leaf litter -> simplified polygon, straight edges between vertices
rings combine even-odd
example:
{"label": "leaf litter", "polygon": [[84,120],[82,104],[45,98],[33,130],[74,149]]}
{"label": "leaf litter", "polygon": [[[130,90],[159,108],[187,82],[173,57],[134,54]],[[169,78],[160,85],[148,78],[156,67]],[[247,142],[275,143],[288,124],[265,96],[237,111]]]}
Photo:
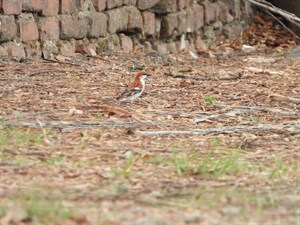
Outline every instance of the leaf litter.
{"label": "leaf litter", "polygon": [[[110,56],[90,57],[79,55],[73,58],[59,57],[52,61],[30,60],[23,62],[2,61],[0,68],[0,133],[0,170],[1,174],[0,197],[0,224],[218,224],[222,221],[226,224],[296,224],[299,204],[299,184],[300,138],[299,134],[300,60],[286,58],[287,50],[293,46],[293,40],[276,28],[275,35],[268,29],[272,24],[256,17],[259,22],[249,30],[247,38],[240,42],[224,42],[195,57],[186,52],[174,55],[147,54],[141,53],[130,54],[118,53]],[[133,104],[118,104],[115,99],[131,81],[135,73],[141,69],[150,70],[153,75],[148,81],[144,94]],[[39,203],[43,204],[45,211],[33,206]],[[263,37],[257,29],[267,30]],[[245,50],[245,44],[252,46],[251,51]],[[210,130],[217,130],[217,133],[202,133]],[[189,135],[193,131],[199,131],[199,135]],[[52,214],[58,210],[63,210],[56,216]],[[156,134],[144,136],[143,132]]]}

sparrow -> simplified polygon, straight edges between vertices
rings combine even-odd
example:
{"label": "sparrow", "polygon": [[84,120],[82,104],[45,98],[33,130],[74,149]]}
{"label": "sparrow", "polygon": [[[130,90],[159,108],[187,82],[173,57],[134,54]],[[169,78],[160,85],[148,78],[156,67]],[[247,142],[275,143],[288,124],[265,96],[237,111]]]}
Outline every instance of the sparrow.
{"label": "sparrow", "polygon": [[139,71],[136,75],[133,82],[129,85],[127,89],[118,97],[116,99],[119,103],[123,102],[130,101],[131,103],[132,104],[134,100],[140,96],[143,92],[145,88],[145,81],[148,76],[151,76],[151,74],[147,73],[144,71]]}

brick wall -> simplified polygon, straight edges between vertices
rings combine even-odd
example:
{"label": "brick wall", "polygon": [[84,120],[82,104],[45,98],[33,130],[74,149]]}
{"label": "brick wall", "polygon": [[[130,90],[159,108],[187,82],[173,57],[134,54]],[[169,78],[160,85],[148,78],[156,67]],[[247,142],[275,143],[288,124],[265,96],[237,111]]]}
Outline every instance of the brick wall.
{"label": "brick wall", "polygon": [[105,51],[112,52],[120,50],[127,51],[132,51],[136,48],[157,50],[163,53],[178,51],[179,45],[179,40],[182,34],[186,34],[187,46],[201,49],[205,43],[209,44],[225,38],[235,38],[239,36],[243,28],[251,17],[251,8],[242,0],[221,0],[217,1],[201,0],[83,0],[0,0],[0,56],[40,58],[50,58],[57,54],[72,56],[76,52],[94,55]]}

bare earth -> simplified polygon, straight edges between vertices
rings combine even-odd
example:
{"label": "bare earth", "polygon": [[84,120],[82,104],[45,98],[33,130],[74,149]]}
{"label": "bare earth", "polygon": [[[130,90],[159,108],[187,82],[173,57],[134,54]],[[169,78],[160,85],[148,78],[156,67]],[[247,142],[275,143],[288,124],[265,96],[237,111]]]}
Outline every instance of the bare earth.
{"label": "bare earth", "polygon": [[[116,225],[221,224],[242,224],[285,225],[300,224],[300,164],[300,60],[292,60],[275,50],[247,53],[240,51],[229,52],[226,56],[217,53],[214,57],[202,56],[195,60],[187,53],[170,56],[135,54],[118,54],[108,57],[90,58],[79,56],[69,61],[62,57],[56,62],[32,60],[21,62],[1,62],[0,71],[0,194],[1,198],[0,213],[0,224],[65,224],[69,225],[99,224]],[[144,68],[153,74],[148,80],[145,92],[134,104],[117,104],[115,100],[132,79],[137,70]]]}

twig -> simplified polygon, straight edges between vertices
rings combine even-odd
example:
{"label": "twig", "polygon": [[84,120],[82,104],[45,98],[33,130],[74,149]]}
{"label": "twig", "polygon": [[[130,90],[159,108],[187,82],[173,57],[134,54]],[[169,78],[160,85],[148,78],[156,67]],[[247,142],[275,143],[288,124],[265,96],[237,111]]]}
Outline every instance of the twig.
{"label": "twig", "polygon": [[200,135],[219,134],[234,133],[248,131],[264,131],[277,132],[289,134],[300,134],[300,120],[299,120],[289,123],[284,123],[271,125],[269,124],[265,124],[254,126],[231,126],[223,127],[211,128],[200,130],[202,129],[186,130],[178,130],[168,131],[164,130],[156,131],[136,131],[136,134],[144,136],[157,135]]}
{"label": "twig", "polygon": [[268,10],[267,13],[279,23],[289,32],[295,37],[295,38],[300,39],[300,37],[290,29],[281,21],[275,16],[270,12]]}
{"label": "twig", "polygon": [[49,62],[62,64],[66,64],[80,67],[82,65],[74,63],[70,62],[64,62],[56,60],[50,59],[43,59],[44,61]]}

